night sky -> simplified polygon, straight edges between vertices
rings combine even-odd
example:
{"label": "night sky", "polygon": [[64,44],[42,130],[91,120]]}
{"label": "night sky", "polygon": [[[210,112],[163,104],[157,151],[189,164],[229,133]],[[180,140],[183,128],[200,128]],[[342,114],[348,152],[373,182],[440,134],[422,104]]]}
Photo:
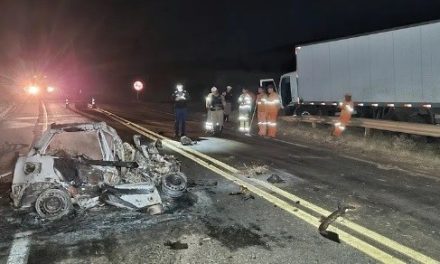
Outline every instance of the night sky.
{"label": "night sky", "polygon": [[139,78],[162,90],[169,89],[172,82],[183,81],[193,89],[203,86],[212,86],[215,71],[232,70],[273,72],[279,74],[295,69],[293,50],[295,45],[314,41],[334,38],[406,25],[440,18],[440,1],[430,0],[395,0],[391,1],[379,0],[362,1],[344,0],[325,1],[299,0],[252,1],[248,0],[229,1],[175,0],[101,0],[62,0],[44,1],[0,0],[0,86],[2,90],[22,86],[30,75],[40,73],[47,75],[52,82],[67,89],[75,90],[81,87],[87,90],[93,87],[100,91],[104,89],[116,93],[123,91],[132,80]]}

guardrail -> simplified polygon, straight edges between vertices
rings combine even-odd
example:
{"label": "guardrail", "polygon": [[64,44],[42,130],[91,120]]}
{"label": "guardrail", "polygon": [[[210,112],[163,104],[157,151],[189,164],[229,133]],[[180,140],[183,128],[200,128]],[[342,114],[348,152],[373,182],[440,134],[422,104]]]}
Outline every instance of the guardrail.
{"label": "guardrail", "polygon": [[[402,122],[371,119],[361,118],[352,118],[348,126],[359,127],[365,128],[365,136],[369,136],[371,129],[381,130],[404,133],[423,136],[440,137],[440,125],[434,125],[415,123]],[[334,125],[334,123],[338,122],[339,117],[319,116],[304,116],[300,117],[296,116],[283,116],[279,118],[288,122],[304,122],[311,123],[314,128],[317,123]]]}

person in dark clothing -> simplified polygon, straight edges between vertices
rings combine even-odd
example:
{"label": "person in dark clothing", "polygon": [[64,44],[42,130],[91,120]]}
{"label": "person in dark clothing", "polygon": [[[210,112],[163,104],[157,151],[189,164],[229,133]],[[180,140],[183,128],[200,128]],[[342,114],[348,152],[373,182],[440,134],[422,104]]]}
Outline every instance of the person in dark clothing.
{"label": "person in dark clothing", "polygon": [[185,136],[186,131],[185,130],[185,125],[187,114],[187,103],[189,99],[189,95],[187,91],[183,88],[183,85],[179,84],[178,84],[172,96],[174,104],[175,116],[175,137],[178,138],[184,136]]}
{"label": "person in dark clothing", "polygon": [[224,100],[225,100],[224,117],[224,121],[227,122],[229,121],[229,115],[231,114],[232,110],[233,101],[232,88],[231,86],[227,86],[225,92],[223,92]]}

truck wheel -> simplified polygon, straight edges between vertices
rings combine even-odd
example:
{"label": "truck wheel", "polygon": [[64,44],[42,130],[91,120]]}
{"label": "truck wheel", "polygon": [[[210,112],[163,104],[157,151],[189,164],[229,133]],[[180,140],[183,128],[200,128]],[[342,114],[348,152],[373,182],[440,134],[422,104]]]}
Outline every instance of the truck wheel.
{"label": "truck wheel", "polygon": [[68,214],[73,210],[73,206],[71,202],[69,194],[65,191],[58,189],[47,189],[41,193],[38,197],[36,201],[35,206],[37,212],[41,218],[49,220],[57,220]]}

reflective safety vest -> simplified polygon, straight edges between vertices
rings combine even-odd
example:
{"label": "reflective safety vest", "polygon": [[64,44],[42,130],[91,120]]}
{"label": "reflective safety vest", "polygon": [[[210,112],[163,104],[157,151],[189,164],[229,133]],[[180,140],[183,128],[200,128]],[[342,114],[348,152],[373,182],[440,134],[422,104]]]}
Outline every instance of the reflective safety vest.
{"label": "reflective safety vest", "polygon": [[238,99],[239,105],[239,109],[242,110],[249,110],[250,112],[252,105],[252,98],[249,94],[245,93],[247,94],[242,94]]}
{"label": "reflective safety vest", "polygon": [[341,113],[342,112],[346,112],[348,114],[352,114],[354,110],[354,105],[352,101],[349,102],[345,101],[344,102],[340,104]]}
{"label": "reflective safety vest", "polygon": [[266,108],[266,111],[278,111],[280,108],[280,100],[278,95],[275,91],[267,96],[267,100],[265,104]]}
{"label": "reflective safety vest", "polygon": [[351,116],[354,111],[354,105],[352,101],[349,102],[345,101],[339,106],[341,110],[340,119],[343,123],[348,123],[351,118]]}
{"label": "reflective safety vest", "polygon": [[260,93],[262,94],[258,94],[256,98],[257,110],[259,112],[264,112],[266,109],[266,104],[265,106],[268,97],[266,93]]}

